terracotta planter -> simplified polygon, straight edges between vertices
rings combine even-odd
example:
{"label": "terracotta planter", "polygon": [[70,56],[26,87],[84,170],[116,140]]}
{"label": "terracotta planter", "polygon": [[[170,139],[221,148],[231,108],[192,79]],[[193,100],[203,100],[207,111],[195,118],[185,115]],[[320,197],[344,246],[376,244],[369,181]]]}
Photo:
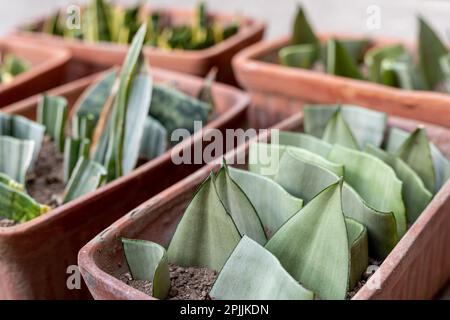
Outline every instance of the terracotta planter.
{"label": "terracotta planter", "polygon": [[[233,73],[231,66],[231,59],[236,53],[248,46],[261,40],[263,36],[265,25],[261,22],[248,18],[241,18],[239,32],[235,35],[220,43],[207,49],[194,51],[180,50],[169,51],[148,47],[144,49],[144,53],[152,65],[158,67],[204,77],[214,65],[220,69],[217,76],[218,81],[235,84]],[[43,43],[53,46],[69,48],[74,56],[75,61],[87,62],[99,65],[105,65],[109,66],[121,63],[127,51],[127,46],[107,43],[91,44],[78,40],[66,40],[60,37],[41,33],[36,33],[21,31],[17,31],[18,36]],[[168,15],[175,24],[191,21],[193,16],[193,10],[171,9],[160,10],[163,14]],[[211,14],[212,18],[220,22],[231,22],[235,19],[236,15],[216,14]]]}
{"label": "terracotta planter", "polygon": [[[334,103],[339,102],[360,105],[394,115],[418,120],[450,127],[450,95],[436,92],[403,90],[369,82],[330,75],[309,70],[282,66],[274,63],[278,50],[289,43],[289,38],[283,38],[278,40],[256,44],[244,50],[234,58],[233,64],[237,79],[244,88],[250,92],[255,108],[263,108],[272,115],[275,122],[280,120],[278,107],[291,114],[299,110],[303,103]],[[399,41],[388,39],[374,40],[373,45],[377,46]],[[327,39],[331,35],[322,35],[322,39]],[[340,38],[352,38],[345,35],[339,35]]]}
{"label": "terracotta planter", "polygon": [[[95,299],[150,299],[152,298],[120,281],[118,277],[128,270],[121,244],[121,237],[150,240],[167,246],[185,209],[199,186],[208,177],[210,170],[216,170],[221,166],[219,161],[205,167],[149,200],[125,216],[94,238],[80,251],[78,261],[83,277]],[[447,182],[419,218],[384,261],[374,277],[380,277],[381,283],[379,290],[371,290],[366,284],[353,299],[431,299],[450,276],[450,256],[448,250],[450,246],[450,214],[450,182]],[[426,124],[430,138],[450,157],[450,131],[444,128]],[[298,113],[275,126],[284,130],[301,131],[302,115]],[[411,131],[419,124],[414,121],[391,117],[388,125]],[[226,155],[227,159],[233,159],[238,154],[247,153],[249,144],[245,144]],[[265,138],[265,134],[259,138]]]}
{"label": "terracotta planter", "polygon": [[[81,290],[67,290],[66,283],[68,266],[77,264],[77,254],[81,247],[99,232],[126,213],[141,203],[200,168],[204,164],[176,165],[171,160],[171,150],[143,165],[131,173],[112,182],[92,193],[75,200],[29,222],[8,228],[0,228],[0,299],[70,299],[91,297],[85,285]],[[205,127],[216,128],[223,131],[227,128],[238,128],[245,122],[246,108],[250,99],[245,94],[236,89],[216,83],[213,88],[217,109],[218,117]],[[194,95],[202,85],[202,80],[194,77],[161,70],[153,69],[152,73],[157,81],[175,81],[180,89]],[[51,93],[65,96],[71,105],[96,76],[91,76],[52,90]],[[37,96],[8,107],[5,111],[33,118],[36,112]],[[172,149],[180,151],[198,145],[202,148],[207,144],[202,142],[203,132],[199,131],[189,139],[183,141]]]}
{"label": "terracotta planter", "polygon": [[65,76],[66,67],[70,59],[71,55],[67,50],[50,48],[31,43],[28,41],[18,39],[11,37],[6,38],[0,38],[0,52],[5,53],[11,53],[28,61],[32,65],[30,70],[16,76],[11,83],[5,84],[0,84],[0,107],[2,107],[35,94],[46,90],[61,84]]}

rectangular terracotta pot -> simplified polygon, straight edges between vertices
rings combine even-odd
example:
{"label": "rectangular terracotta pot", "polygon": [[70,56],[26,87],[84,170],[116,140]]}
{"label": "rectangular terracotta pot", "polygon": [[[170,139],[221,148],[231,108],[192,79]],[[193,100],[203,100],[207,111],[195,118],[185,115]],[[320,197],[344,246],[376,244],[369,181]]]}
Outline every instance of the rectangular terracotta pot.
{"label": "rectangular terracotta pot", "polygon": [[[117,278],[128,270],[121,243],[121,237],[154,241],[167,247],[186,208],[200,184],[207,178],[211,170],[217,171],[222,163],[218,161],[203,168],[149,200],[123,217],[93,239],[80,251],[78,261],[82,275],[95,299],[153,299],[147,295],[127,285]],[[366,284],[353,299],[431,299],[450,276],[450,231],[450,180],[440,191],[382,264],[374,276],[380,278],[380,289],[372,290]],[[446,156],[450,157],[450,130],[425,123],[430,138],[445,152]],[[290,131],[302,131],[303,114],[298,113],[273,127]],[[420,123],[395,117],[390,117],[388,125],[411,131]],[[242,145],[225,156],[230,164],[233,159],[239,159],[238,155],[247,154],[249,143]],[[267,141],[268,132],[261,134],[259,138]]]}
{"label": "rectangular terracotta pot", "polygon": [[[240,16],[240,28],[237,34],[216,45],[206,49],[193,51],[185,50],[176,50],[170,51],[148,47],[144,49],[144,55],[148,57],[151,65],[158,67],[204,77],[212,67],[217,66],[219,70],[216,80],[232,84],[236,84],[231,65],[231,59],[238,52],[248,46],[261,40],[263,36],[265,27],[264,23],[256,20]],[[96,65],[105,65],[109,66],[121,63],[127,51],[127,46],[108,43],[89,44],[79,40],[68,40],[61,37],[40,33],[17,31],[16,34],[22,37],[52,46],[62,47],[70,49],[76,61],[92,63]],[[164,15],[168,15],[174,23],[190,22],[194,14],[194,10],[188,10],[171,8],[160,10]],[[233,21],[237,15],[213,13],[210,16],[220,22],[228,23]]]}
{"label": "rectangular terracotta pot", "polygon": [[28,61],[31,65],[31,69],[23,73],[16,76],[13,81],[7,84],[0,84],[0,108],[7,105],[61,84],[64,79],[66,68],[71,56],[68,50],[64,49],[50,48],[32,43],[23,39],[22,40],[12,37],[0,38],[0,52],[13,54]]}
{"label": "rectangular terracotta pot", "polygon": [[[238,81],[251,95],[255,108],[264,108],[277,123],[280,119],[278,108],[281,106],[285,112],[293,113],[299,110],[303,103],[343,103],[354,104],[385,112],[389,114],[450,127],[450,94],[427,91],[419,91],[403,90],[365,81],[336,76],[305,69],[287,67],[274,63],[279,49],[289,44],[290,39],[286,37],[277,40],[255,44],[239,53],[233,60],[233,66]],[[372,45],[378,46],[400,42],[391,39],[374,39]],[[354,38],[356,36],[341,35],[335,35],[337,39]],[[323,34],[320,39],[325,40],[334,35],[328,34]],[[413,47],[409,44],[404,44],[408,47]]]}
{"label": "rectangular terracotta pot", "polygon": [[[199,131],[190,138],[183,141],[157,158],[141,166],[129,174],[120,178],[93,192],[57,208],[46,214],[26,223],[7,228],[0,228],[0,299],[73,299],[90,297],[87,288],[83,285],[82,290],[70,290],[65,286],[68,275],[66,271],[69,266],[77,264],[77,254],[81,247],[107,226],[149,198],[202,167],[203,163],[175,165],[171,158],[171,152],[177,152],[197,146],[202,150],[207,144],[203,138],[205,131]],[[238,128],[245,122],[247,106],[249,102],[248,96],[237,89],[221,84],[214,84],[213,89],[218,116],[204,127],[213,128],[223,131],[227,128]],[[153,68],[152,73],[156,81],[168,81],[175,82],[178,88],[192,95],[196,94],[202,85],[203,80],[190,76]],[[98,75],[94,75],[68,84],[51,91],[51,94],[64,96],[69,100],[70,108],[86,87],[90,85]],[[3,109],[8,112],[34,118],[38,100],[36,96]]]}

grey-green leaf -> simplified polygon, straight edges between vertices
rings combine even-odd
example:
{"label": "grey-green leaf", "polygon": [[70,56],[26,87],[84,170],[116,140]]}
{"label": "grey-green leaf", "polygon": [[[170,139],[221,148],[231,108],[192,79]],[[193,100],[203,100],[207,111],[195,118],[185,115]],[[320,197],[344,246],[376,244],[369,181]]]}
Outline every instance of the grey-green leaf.
{"label": "grey-green leaf", "polygon": [[103,166],[96,162],[82,157],[80,157],[73,171],[65,190],[63,201],[63,203],[66,203],[91,192],[96,190],[99,186],[100,187],[105,180],[107,172]]}
{"label": "grey-green leaf", "polygon": [[147,160],[151,160],[157,157],[162,154],[167,150],[168,146],[168,138],[166,129],[155,119],[150,116],[147,116],[145,121],[144,128],[144,132],[142,137],[140,149],[139,153],[141,157]]}
{"label": "grey-green leaf", "polygon": [[0,112],[0,135],[4,135],[13,137],[22,140],[34,140],[34,145],[33,158],[30,167],[33,168],[36,161],[37,161],[41,148],[44,138],[45,131],[45,127],[38,123],[30,120],[22,116],[16,115],[12,115]]}
{"label": "grey-green leaf", "polygon": [[332,184],[320,193],[299,212],[286,222],[268,242],[266,248],[276,256],[287,271],[300,283],[317,294],[322,299],[345,299],[349,285],[350,267],[350,249],[344,215],[342,209],[341,194],[342,180]]}
{"label": "grey-green leaf", "polygon": [[279,60],[281,64],[286,66],[307,69],[311,68],[314,64],[317,58],[318,54],[318,48],[316,44],[299,44],[285,47],[279,50],[278,55]]}
{"label": "grey-green leaf", "polygon": [[329,155],[329,159],[334,162],[345,165],[345,179],[371,207],[384,212],[393,212],[397,223],[397,233],[400,238],[406,231],[406,217],[405,208],[402,197],[402,191],[403,183],[397,178],[393,169],[377,158],[368,154],[336,145],[335,145]]}
{"label": "grey-green leaf", "polygon": [[122,238],[122,242],[126,259],[132,276],[134,280],[147,280],[152,282],[152,296],[159,299],[164,299],[167,297],[170,290],[170,278],[167,253],[165,249],[157,243],[141,240],[135,240]]}
{"label": "grey-green leaf", "polygon": [[367,268],[368,264],[368,240],[367,231],[365,227],[360,223],[355,220],[348,218],[346,218],[347,233],[349,241],[351,257],[351,270],[349,282],[349,289],[352,290],[356,286],[362,275]]}
{"label": "grey-green leaf", "polygon": [[228,172],[228,167],[225,163],[216,175],[215,184],[217,193],[224,206],[231,216],[237,228],[241,235],[246,235],[262,245],[266,243],[267,239],[265,233],[263,225],[253,205],[250,201],[247,196],[235,181],[230,176]]}
{"label": "grey-green leaf", "polygon": [[59,152],[63,153],[65,138],[64,139],[65,132],[65,128],[67,120],[68,110],[68,103],[65,97],[57,96],[53,96],[43,95],[40,100],[38,105],[37,114],[37,118],[38,122],[45,126],[47,134],[51,136],[55,143]]}
{"label": "grey-green leaf", "polygon": [[192,267],[192,266],[207,267],[217,271],[221,270],[227,259],[241,239],[241,237],[230,215],[226,210],[217,193],[214,182],[215,178],[213,172],[208,179],[201,185],[185,212],[180,222],[170,243],[168,251],[169,261],[181,266]]}
{"label": "grey-green leaf", "polygon": [[122,166],[123,174],[126,174],[132,171],[136,167],[142,142],[148,113],[150,106],[152,94],[153,80],[147,69],[147,67],[143,61],[140,69],[132,81],[128,101],[128,105],[126,113],[125,134],[125,138],[123,148]]}
{"label": "grey-green leaf", "polygon": [[413,223],[423,211],[431,200],[433,196],[431,192],[427,190],[423,182],[413,169],[400,158],[385,151],[368,144],[365,151],[375,156],[380,159],[393,168],[397,176],[403,183],[403,196],[405,203],[407,218],[409,223]]}
{"label": "grey-green leaf", "polygon": [[282,266],[275,256],[263,247],[248,237],[244,236],[239,243],[225,264],[211,290],[210,295],[213,299],[228,300],[311,300],[314,298],[314,293],[302,287]]}
{"label": "grey-green leaf", "polygon": [[360,149],[364,148],[367,143],[372,144],[379,147],[382,143],[384,137],[387,124],[387,114],[352,105],[308,105],[304,107],[304,126],[305,132],[314,136],[320,138],[324,135],[325,129],[332,116],[335,114],[336,110],[340,107],[343,118],[352,132],[354,137],[357,141]]}
{"label": "grey-green leaf", "polygon": [[284,145],[302,148],[317,154],[327,159],[327,157],[332,148],[330,144],[323,140],[307,134],[297,132],[279,131],[278,139],[271,139],[271,144],[277,143],[280,145]]}
{"label": "grey-green leaf", "polygon": [[0,136],[0,172],[4,173],[19,183],[24,184],[27,171],[29,170],[33,157],[34,141],[30,140],[21,140],[7,136]]}
{"label": "grey-green leaf", "polygon": [[381,83],[381,66],[382,62],[386,59],[396,59],[408,53],[406,51],[403,46],[404,45],[398,44],[388,46],[376,47],[369,49],[365,55],[364,60],[365,64],[368,68],[368,76],[370,81]]}
{"label": "grey-green leaf", "polygon": [[346,147],[354,149],[359,149],[358,144],[351,130],[346,122],[343,118],[340,107],[338,109],[328,122],[323,135],[322,139],[327,142],[331,144],[339,144]]}
{"label": "grey-green leaf", "polygon": [[291,195],[278,184],[271,180],[263,176],[247,171],[231,167],[228,167],[229,173],[231,177],[238,185],[246,195],[255,208],[257,213],[260,218],[267,236],[269,238],[290,218],[302,208],[303,204],[303,200],[295,197]]}

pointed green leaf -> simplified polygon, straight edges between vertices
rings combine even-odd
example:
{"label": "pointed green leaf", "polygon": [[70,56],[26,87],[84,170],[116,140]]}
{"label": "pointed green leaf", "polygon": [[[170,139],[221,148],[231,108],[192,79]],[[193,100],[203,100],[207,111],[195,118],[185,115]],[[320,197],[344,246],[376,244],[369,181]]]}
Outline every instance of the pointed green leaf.
{"label": "pointed green leaf", "polygon": [[297,11],[297,15],[296,15],[293,27],[291,43],[295,45],[302,44],[314,44],[319,45],[319,41],[312,28],[306,16],[302,7],[298,5]]}
{"label": "pointed green leaf", "polygon": [[436,86],[445,79],[443,72],[440,65],[440,58],[448,53],[448,51],[437,35],[427,23],[421,18],[419,18],[419,34],[418,39],[419,63],[429,89],[435,89]]}
{"label": "pointed green leaf", "polygon": [[213,67],[208,73],[205,78],[203,82],[199,92],[197,96],[197,99],[211,106],[212,109],[216,108],[215,107],[214,96],[212,90],[213,85],[216,80],[218,71],[218,67]]}
{"label": "pointed green leaf", "polygon": [[318,53],[318,48],[316,44],[299,44],[285,47],[278,51],[278,57],[281,64],[286,66],[293,67],[308,69],[312,67],[317,59]]}
{"label": "pointed green leaf", "polygon": [[237,169],[232,167],[228,167],[230,177],[233,179],[246,195],[255,208],[257,213],[260,218],[267,236],[269,238],[291,217],[301,209],[303,205],[303,200],[295,197],[291,195],[279,185],[273,181],[265,177],[248,171]]}
{"label": "pointed green leaf", "polygon": [[24,184],[27,171],[29,170],[33,155],[34,145],[34,141],[30,140],[21,140],[7,136],[0,136],[0,172],[4,173],[19,183]]}
{"label": "pointed green leaf", "polygon": [[65,132],[65,128],[67,120],[68,108],[68,104],[67,100],[63,97],[57,96],[49,96],[45,94],[41,98],[38,105],[37,114],[37,118],[38,122],[45,126],[47,134],[51,136],[55,143],[59,152],[63,153],[65,138],[64,139]]}
{"label": "pointed green leaf", "polygon": [[292,146],[305,149],[326,158],[333,147],[328,143],[323,140],[307,134],[296,132],[280,131],[278,137],[278,141],[274,141],[277,139],[270,140],[272,144],[276,142],[280,145]]}
{"label": "pointed green leaf", "polygon": [[227,259],[241,239],[241,237],[230,215],[226,210],[217,193],[215,186],[215,178],[212,172],[210,177],[201,185],[185,212],[177,228],[169,246],[168,253],[169,261],[180,266],[193,267],[191,266],[208,267],[217,271],[221,270]]}
{"label": "pointed green leaf", "polygon": [[122,162],[123,174],[126,174],[132,171],[136,167],[143,138],[147,117],[149,110],[151,101],[152,93],[153,80],[147,69],[146,63],[142,63],[138,72],[135,76],[131,84],[130,95],[129,95],[125,127],[125,138],[123,148],[123,155]]}
{"label": "pointed green leaf", "polygon": [[170,278],[167,253],[165,249],[157,243],[141,240],[135,240],[122,238],[122,242],[126,259],[132,276],[134,280],[147,280],[152,282],[152,296],[159,299],[164,299],[167,297],[170,290]]}
{"label": "pointed green leaf", "polygon": [[406,50],[404,49],[403,45],[399,44],[384,46],[380,47],[376,47],[369,49],[365,55],[364,60],[365,64],[368,68],[368,76],[370,81],[375,82],[381,83],[381,68],[382,62],[386,59],[396,59],[407,54]]}
{"label": "pointed green leaf", "polygon": [[125,141],[126,121],[127,111],[131,85],[132,84],[141,55],[142,48],[146,30],[146,26],[144,23],[134,37],[124,61],[120,74],[120,79],[119,86],[111,118],[113,130],[109,130],[109,137],[108,148],[106,153],[106,157],[104,165],[108,173],[108,180],[119,177],[123,174],[123,148]]}
{"label": "pointed green leaf", "polygon": [[349,284],[350,266],[350,253],[346,225],[341,203],[341,194],[342,180],[332,184],[320,193],[298,213],[285,223],[267,243],[266,248],[278,258],[283,266],[293,277],[307,288],[313,291],[322,299],[345,299]]}
{"label": "pointed green leaf", "polygon": [[393,168],[397,176],[403,183],[403,196],[405,203],[408,222],[413,223],[419,216],[431,200],[433,196],[426,188],[423,182],[411,167],[405,163],[402,159],[383,150],[367,144],[366,151],[380,159]]}
{"label": "pointed green leaf", "polygon": [[402,197],[402,190],[403,184],[396,176],[392,168],[377,158],[368,154],[336,145],[335,145],[330,153],[328,158],[335,163],[343,164],[345,167],[345,179],[371,207],[384,212],[393,212],[397,223],[397,233],[400,238],[406,231],[406,217],[405,208]]}
{"label": "pointed green leaf", "polygon": [[82,25],[84,28],[84,38],[88,41],[93,42],[106,41],[110,41],[111,37],[108,22],[108,16],[109,14],[107,4],[102,0],[91,0],[84,12],[84,22]]}
{"label": "pointed green leaf", "polygon": [[340,76],[356,79],[363,79],[363,77],[356,62],[347,50],[339,41],[333,39],[329,39],[327,45],[327,61],[326,65],[327,69],[327,73]]}
{"label": "pointed green leaf", "polygon": [[228,168],[225,163],[216,175],[215,184],[217,193],[224,206],[231,216],[237,228],[241,235],[246,235],[262,245],[266,243],[267,239],[265,233],[263,225],[254,207],[244,192],[234,180],[229,176]]}
{"label": "pointed green leaf", "polygon": [[36,161],[37,161],[41,148],[44,139],[45,127],[38,123],[30,120],[22,116],[16,115],[12,115],[0,112],[0,135],[4,135],[13,137],[22,140],[30,140],[34,141],[34,145],[33,158],[30,167],[33,168]]}
{"label": "pointed green leaf", "polygon": [[[360,148],[362,149],[368,143],[376,146],[380,146],[384,138],[387,122],[387,114],[352,105],[343,105],[340,107],[343,118],[352,132],[354,137],[357,141]],[[327,125],[331,118],[339,107],[338,105],[310,105],[304,107],[304,126],[305,132],[319,138],[323,136]]]}
{"label": "pointed green leaf", "polygon": [[349,241],[351,257],[351,270],[349,282],[349,290],[351,290],[356,286],[362,275],[366,271],[368,264],[368,242],[367,231],[365,227],[360,223],[355,220],[348,218],[346,218],[347,233]]}
{"label": "pointed green leaf", "polygon": [[444,77],[444,79],[445,89],[447,93],[450,93],[450,54],[446,54],[446,55],[441,56],[439,60],[439,64]]}
{"label": "pointed green leaf", "polygon": [[264,248],[250,238],[244,236],[239,243],[225,264],[211,290],[210,295],[213,299],[228,300],[309,300],[314,299],[314,293],[302,287],[281,265],[277,258]]}
{"label": "pointed green leaf", "polygon": [[168,139],[167,132],[163,126],[155,119],[147,115],[144,126],[144,131],[142,139],[139,153],[141,157],[148,160],[152,160],[162,154],[167,150],[168,146]]}
{"label": "pointed green leaf", "polygon": [[355,149],[359,149],[358,144],[346,122],[343,118],[340,107],[335,113],[330,119],[325,129],[322,139],[327,142],[331,144],[339,144],[349,148]]}
{"label": "pointed green leaf", "polygon": [[73,171],[65,190],[64,194],[63,203],[66,203],[84,195],[90,192],[94,191],[101,186],[104,181],[106,176],[106,172],[105,168],[98,163],[94,161],[81,157],[78,161]]}

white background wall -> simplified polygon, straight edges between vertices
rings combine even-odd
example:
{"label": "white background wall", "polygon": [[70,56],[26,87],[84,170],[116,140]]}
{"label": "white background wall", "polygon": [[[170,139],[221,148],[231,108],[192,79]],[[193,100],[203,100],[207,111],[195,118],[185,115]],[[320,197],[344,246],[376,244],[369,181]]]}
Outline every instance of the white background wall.
{"label": "white background wall", "polygon": [[[421,14],[450,42],[450,1],[446,0],[206,0],[212,9],[244,14],[264,19],[269,25],[267,36],[271,38],[289,33],[291,23],[297,3],[303,3],[316,29],[323,31],[343,31],[368,34],[382,34],[407,39],[415,38],[416,15]],[[86,0],[0,0],[0,34],[4,34],[18,24],[31,21],[34,17],[43,15],[58,7],[68,4],[86,2]],[[365,10],[372,5],[379,6],[381,14],[381,28],[377,30],[368,30],[366,23],[368,15]],[[190,7],[195,4],[197,0],[152,0],[147,1],[156,6],[173,6]],[[134,2],[129,0],[123,2]]]}

